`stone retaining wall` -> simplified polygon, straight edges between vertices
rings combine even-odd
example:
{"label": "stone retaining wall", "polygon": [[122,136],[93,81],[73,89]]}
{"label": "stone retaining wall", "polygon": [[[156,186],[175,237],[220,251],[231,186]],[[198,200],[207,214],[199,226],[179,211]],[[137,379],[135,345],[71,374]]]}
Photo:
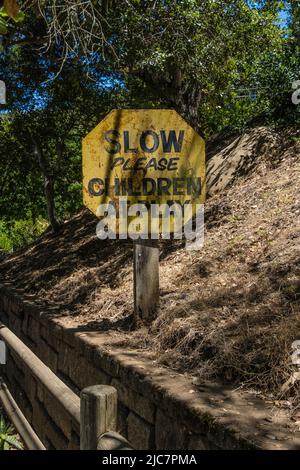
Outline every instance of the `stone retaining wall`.
{"label": "stone retaining wall", "polygon": [[[11,289],[0,285],[0,319],[9,328],[62,380],[77,394],[86,386],[98,384],[110,384],[118,389],[118,432],[128,439],[134,448],[167,450],[186,449],[220,449],[289,448],[300,447],[299,433],[294,434],[293,440],[289,445],[286,438],[275,441],[266,437],[266,433],[273,434],[268,428],[263,434],[253,432],[253,425],[247,418],[250,407],[240,395],[217,386],[197,388],[188,380],[182,376],[155,365],[145,353],[142,359],[140,353],[121,348],[108,333],[82,331],[63,327],[59,322],[33,304],[23,300]],[[10,390],[29,421],[47,448],[79,448],[79,429],[70,424],[70,419],[57,403],[41,389],[24,368],[20,360],[10,354],[6,368],[6,373]],[[262,420],[267,413],[263,403],[257,403],[251,420]],[[222,404],[216,405],[218,398]]]}
{"label": "stone retaining wall", "polygon": [[[32,426],[40,439],[44,444],[47,449],[79,449],[80,421],[80,399],[41,362],[26,346],[19,350],[15,347],[12,347],[6,339],[8,353],[7,358],[7,363],[4,369],[5,381],[26,418]],[[4,339],[8,332],[10,337],[17,339],[7,328],[0,328],[1,339]],[[24,349],[30,353],[30,363],[24,359],[22,352],[28,353]]]}

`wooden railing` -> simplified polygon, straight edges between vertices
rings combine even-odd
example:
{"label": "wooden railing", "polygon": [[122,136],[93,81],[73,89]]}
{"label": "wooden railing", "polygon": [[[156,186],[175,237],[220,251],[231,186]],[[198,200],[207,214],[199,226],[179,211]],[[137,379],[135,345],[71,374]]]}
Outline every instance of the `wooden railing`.
{"label": "wooden railing", "polygon": [[[27,369],[29,369],[37,382],[50,393],[53,398],[64,408],[75,423],[80,426],[80,450],[132,450],[132,448],[126,439],[116,432],[117,424],[117,391],[114,387],[100,384],[88,387],[81,391],[80,398],[60,379],[13,333],[5,325],[0,322],[0,339],[5,342],[6,348],[18,357],[19,361],[23,362]],[[22,422],[27,424],[23,428],[31,425],[22,414]],[[22,432],[21,428],[17,431]]]}

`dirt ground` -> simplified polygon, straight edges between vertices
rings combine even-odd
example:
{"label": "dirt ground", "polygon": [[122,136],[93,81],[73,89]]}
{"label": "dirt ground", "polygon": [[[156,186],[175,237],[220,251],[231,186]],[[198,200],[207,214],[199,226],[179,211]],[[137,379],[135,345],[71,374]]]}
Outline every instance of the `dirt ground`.
{"label": "dirt ground", "polygon": [[209,145],[210,187],[205,212],[206,225],[204,247],[201,251],[189,252],[184,249],[182,242],[161,242],[160,261],[160,305],[158,317],[151,326],[132,331],[133,296],[132,291],[132,241],[99,241],[95,233],[97,219],[86,210],[64,223],[58,236],[46,234],[29,246],[1,260],[0,282],[17,286],[20,294],[44,306],[67,325],[76,326],[80,325],[88,330],[109,330],[115,334],[123,345],[151,351],[154,359],[171,368],[193,376],[195,381],[216,379],[240,387],[247,387],[276,398],[279,404],[290,408],[295,419],[300,415],[300,390],[298,381],[282,390],[282,385],[299,370],[291,363],[292,343],[300,337],[300,133],[289,131],[272,133],[272,146],[267,145],[260,132],[230,143]]}

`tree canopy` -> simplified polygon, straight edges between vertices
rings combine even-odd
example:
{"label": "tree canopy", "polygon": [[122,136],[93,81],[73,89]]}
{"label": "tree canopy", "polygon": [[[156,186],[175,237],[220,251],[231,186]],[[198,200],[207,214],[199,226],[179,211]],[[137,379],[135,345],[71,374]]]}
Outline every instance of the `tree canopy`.
{"label": "tree canopy", "polygon": [[[243,129],[250,122],[259,119],[266,123],[283,124],[295,124],[299,116],[299,109],[291,103],[292,83],[299,78],[299,36],[300,2],[231,0],[149,0],[55,1],[39,0],[25,1],[7,0],[0,2],[0,79],[5,81],[7,89],[7,104],[2,111],[0,124],[1,178],[1,217],[7,228],[20,219],[31,220],[34,225],[39,217],[48,218],[49,212],[44,195],[46,188],[52,185],[56,219],[66,218],[81,208],[81,140],[109,110],[118,107],[152,108],[157,107],[170,107],[176,109],[193,126],[206,137],[218,132],[229,132]],[[280,14],[285,10],[285,21],[280,23]]]}

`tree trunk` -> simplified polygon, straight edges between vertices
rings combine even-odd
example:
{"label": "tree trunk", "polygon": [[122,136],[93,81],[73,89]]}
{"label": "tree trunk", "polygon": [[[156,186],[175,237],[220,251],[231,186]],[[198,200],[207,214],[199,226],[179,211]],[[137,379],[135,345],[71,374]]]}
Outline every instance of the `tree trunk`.
{"label": "tree trunk", "polygon": [[148,86],[150,86],[155,94],[159,93],[159,96],[164,103],[169,107],[176,110],[188,123],[191,127],[203,137],[205,137],[198,123],[198,110],[202,97],[202,92],[201,85],[197,80],[184,78],[181,70],[176,67],[172,67],[172,74],[169,74],[167,80],[162,79],[161,74],[153,73],[151,74],[146,71],[134,71]]}
{"label": "tree trunk", "polygon": [[199,84],[195,82],[189,82],[186,87],[183,86],[179,91],[177,97],[175,101],[175,108],[181,116],[185,118],[185,119],[191,127],[201,135],[203,134],[199,126],[198,121],[198,109],[201,99],[201,90]]}
{"label": "tree trunk", "polygon": [[178,113],[191,125],[191,127],[201,135],[203,134],[198,124],[198,109],[202,98],[201,87],[199,83],[195,80],[191,79],[184,81],[182,77],[182,73],[179,69],[175,69],[171,87],[171,106],[175,108]]}
{"label": "tree trunk", "polygon": [[38,142],[33,138],[34,146],[34,153],[37,158],[41,172],[43,176],[44,180],[44,190],[47,206],[47,210],[49,222],[51,226],[53,233],[57,233],[59,229],[60,225],[56,218],[55,212],[54,189],[54,179],[52,175],[48,172],[46,160],[42,150]]}

